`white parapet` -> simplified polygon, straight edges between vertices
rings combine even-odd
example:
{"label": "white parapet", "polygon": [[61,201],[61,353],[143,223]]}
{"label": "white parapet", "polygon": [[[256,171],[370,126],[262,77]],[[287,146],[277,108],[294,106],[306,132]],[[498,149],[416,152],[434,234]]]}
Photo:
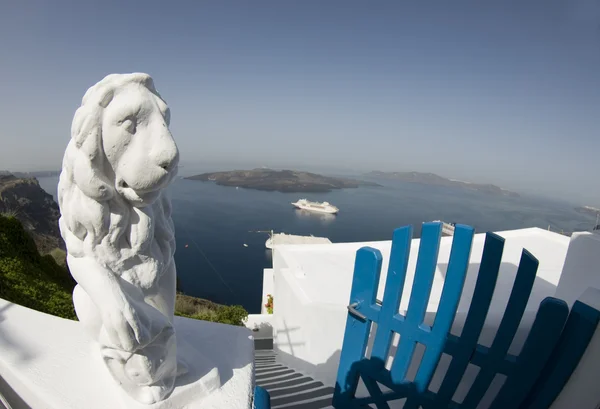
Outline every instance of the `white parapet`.
{"label": "white parapet", "polygon": [[556,292],[557,297],[564,300],[570,305],[589,287],[600,288],[600,233],[596,232],[579,232],[572,235],[562,274]]}
{"label": "white parapet", "polygon": [[273,269],[263,269],[263,283],[261,307],[261,314],[268,314],[267,310],[266,305],[268,299],[268,295],[274,295],[274,282]]}
{"label": "white parapet", "polygon": [[[245,328],[175,317],[174,325],[177,332],[177,343],[178,353],[185,357],[188,364],[187,373],[177,379],[173,392],[162,401],[149,405],[142,404],[130,398],[127,393],[117,386],[104,368],[99,356],[90,349],[90,342],[79,322],[63,319],[26,308],[0,299],[0,380],[0,393],[5,396],[14,409],[176,409],[180,408],[249,409],[252,404],[254,361],[254,347],[251,332]],[[211,357],[210,363],[205,359],[207,355]]]}

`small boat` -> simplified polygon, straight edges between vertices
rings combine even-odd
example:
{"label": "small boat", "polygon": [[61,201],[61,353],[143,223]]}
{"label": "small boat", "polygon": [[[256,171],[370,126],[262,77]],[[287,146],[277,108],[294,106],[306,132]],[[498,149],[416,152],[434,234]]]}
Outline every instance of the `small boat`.
{"label": "small boat", "polygon": [[442,223],[442,234],[444,234],[448,236],[452,236],[454,234],[455,228],[456,223],[450,223],[444,222],[440,220],[435,220],[432,222],[437,222]]}
{"label": "small boat", "polygon": [[312,202],[306,199],[301,199],[296,202],[291,204],[299,209],[320,213],[331,214],[337,214],[340,210],[336,207],[327,202]]}

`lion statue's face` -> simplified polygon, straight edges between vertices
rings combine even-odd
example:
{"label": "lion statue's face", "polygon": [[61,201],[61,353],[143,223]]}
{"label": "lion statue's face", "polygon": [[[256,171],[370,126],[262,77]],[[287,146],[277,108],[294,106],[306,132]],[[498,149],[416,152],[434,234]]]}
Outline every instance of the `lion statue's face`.
{"label": "lion statue's face", "polygon": [[130,83],[118,91],[105,109],[102,120],[102,145],[107,160],[114,173],[115,190],[134,206],[144,206],[152,203],[160,194],[161,189],[167,186],[176,175],[179,158],[178,149],[169,130],[170,112],[165,102],[140,83]]}

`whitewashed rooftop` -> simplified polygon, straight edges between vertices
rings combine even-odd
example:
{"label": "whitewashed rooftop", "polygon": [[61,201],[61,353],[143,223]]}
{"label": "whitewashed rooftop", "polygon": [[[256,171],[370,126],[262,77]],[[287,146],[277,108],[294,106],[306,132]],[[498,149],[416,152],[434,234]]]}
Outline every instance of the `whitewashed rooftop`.
{"label": "whitewashed rooftop", "polygon": [[328,238],[322,237],[308,236],[294,235],[282,233],[277,233],[272,235],[271,241],[272,245],[280,246],[281,245],[297,245],[320,244],[331,244],[331,242]]}
{"label": "whitewashed rooftop", "polygon": [[[305,302],[315,302],[347,305],[351,286],[356,251],[363,246],[369,246],[377,249],[382,253],[383,263],[378,298],[382,299],[391,246],[391,241],[347,243],[328,245],[279,246],[277,250],[277,257],[282,263],[281,268],[288,267],[295,286]],[[543,298],[554,293],[560,277],[569,244],[569,237],[537,228],[530,228],[496,233],[506,239],[500,272],[497,284],[497,292],[500,296],[495,296],[490,311],[503,311],[511,288],[523,248],[529,250],[540,262],[536,280],[527,309],[537,309]],[[485,233],[475,235],[472,248],[470,262],[462,299],[458,311],[464,313],[468,309],[483,251]],[[452,243],[452,237],[442,237],[440,246],[437,270],[427,311],[436,311],[439,301]],[[420,239],[412,239],[410,257],[407,277],[400,310],[405,311],[407,307],[413,280]]]}

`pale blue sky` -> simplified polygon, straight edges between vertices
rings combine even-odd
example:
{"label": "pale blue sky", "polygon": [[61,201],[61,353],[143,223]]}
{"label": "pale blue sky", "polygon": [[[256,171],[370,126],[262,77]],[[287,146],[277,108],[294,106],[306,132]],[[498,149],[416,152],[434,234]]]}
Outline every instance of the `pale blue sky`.
{"label": "pale blue sky", "polygon": [[213,165],[339,168],[343,170],[405,170],[432,171],[445,176],[561,196],[569,195],[600,204],[600,130],[600,3],[596,1],[544,1],[452,2],[286,1],[146,1],[142,2],[30,1],[0,2],[0,170],[57,169],[68,141],[71,119],[86,89],[111,72],[149,72],[172,109],[172,131],[181,150],[183,163]]}

